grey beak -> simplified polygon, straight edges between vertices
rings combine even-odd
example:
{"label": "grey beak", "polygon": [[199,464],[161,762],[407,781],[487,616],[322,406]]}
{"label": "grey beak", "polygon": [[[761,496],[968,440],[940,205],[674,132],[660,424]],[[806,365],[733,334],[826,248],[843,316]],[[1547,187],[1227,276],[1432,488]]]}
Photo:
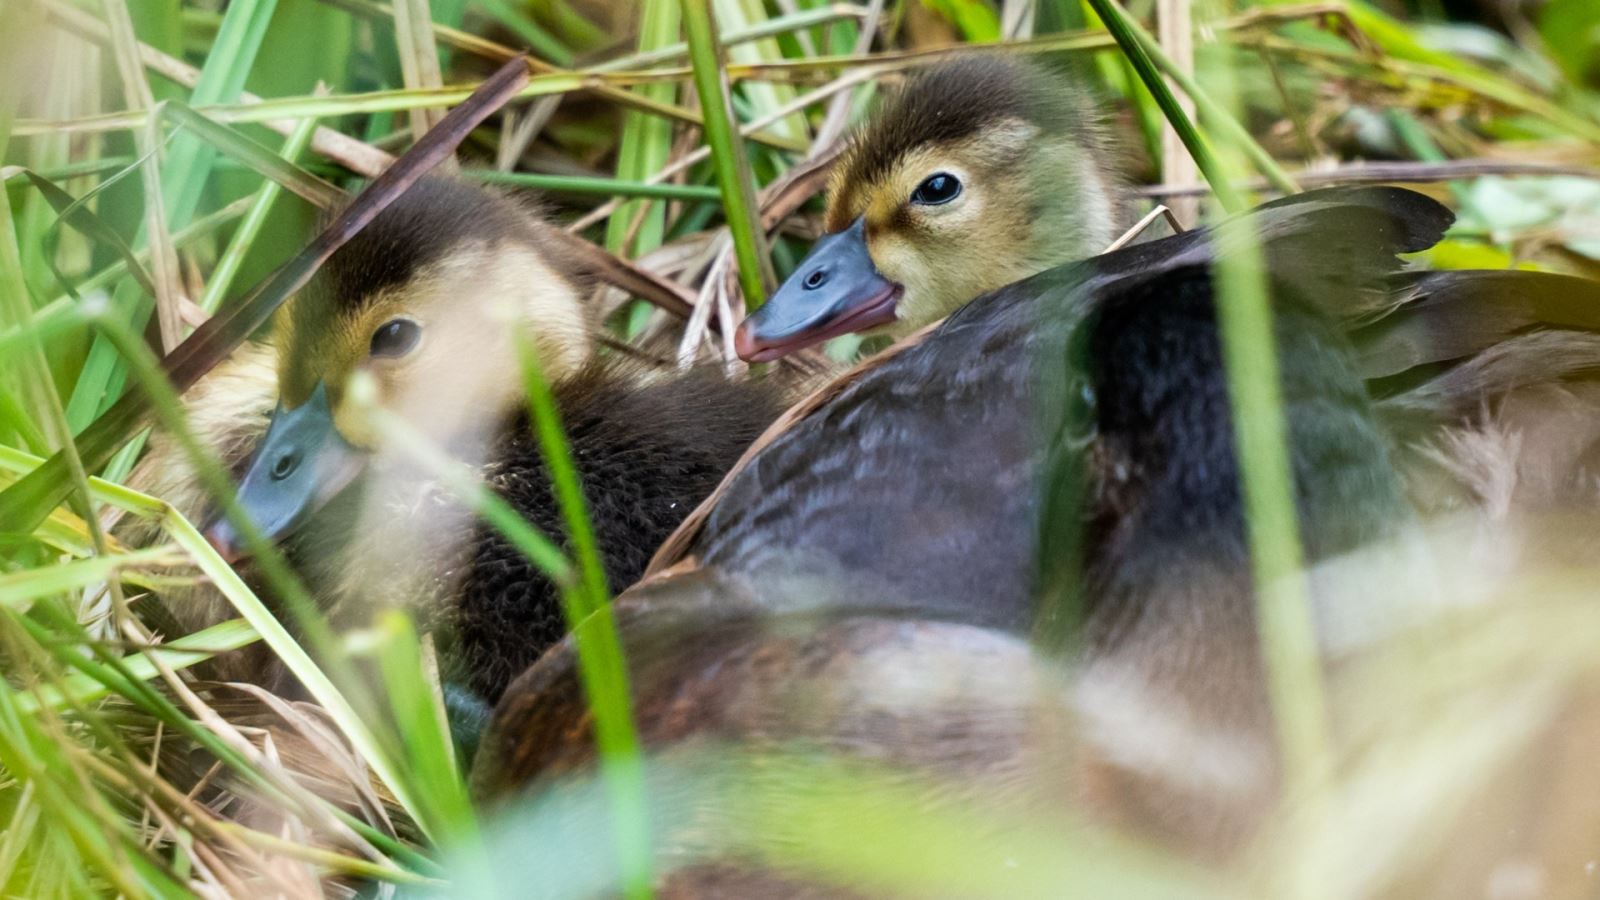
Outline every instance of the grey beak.
{"label": "grey beak", "polygon": [[849,228],[821,239],[793,274],[764,305],[742,323],[735,337],[735,350],[742,359],[752,362],[769,361],[836,336],[867,329],[895,321],[899,288],[880,274],[872,260],[865,238],[865,217],[859,217]]}

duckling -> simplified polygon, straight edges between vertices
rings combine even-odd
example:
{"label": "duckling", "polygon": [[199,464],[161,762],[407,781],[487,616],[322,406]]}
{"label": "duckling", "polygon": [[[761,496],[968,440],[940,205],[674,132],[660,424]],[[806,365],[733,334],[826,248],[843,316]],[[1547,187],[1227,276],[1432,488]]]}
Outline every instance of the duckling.
{"label": "duckling", "polygon": [[[1136,246],[1003,287],[854,379],[748,459],[711,508],[688,557],[615,601],[644,748],[663,765],[711,747],[758,757],[791,745],[881,767],[909,787],[910,815],[977,800],[1025,817],[1073,809],[1100,821],[1126,821],[1213,858],[1235,851],[1275,798],[1277,765],[1256,637],[1251,573],[1214,306],[1212,262],[1232,247],[1204,230]],[[1251,212],[1250,224],[1263,238],[1282,354],[1307,364],[1288,368],[1285,386],[1302,530],[1311,560],[1331,559],[1392,537],[1410,521],[1400,484],[1354,359],[1332,312],[1353,299],[1381,308],[1398,257],[1434,243],[1452,218],[1439,204],[1405,190],[1357,188],[1297,197]],[[474,770],[474,790],[493,805],[554,791],[594,764],[591,724],[569,639],[529,669],[502,697]],[[727,860],[703,844],[702,816],[664,814],[663,859],[695,863],[663,877],[690,894],[748,876],[749,858]],[[1035,637],[1074,613],[1045,574],[1063,558],[1080,559],[1087,653],[1073,655],[1075,674],[1063,672]],[[1205,749],[1221,776],[1148,760],[1172,750],[1139,738],[1145,727]],[[769,797],[805,796],[805,776],[763,778]],[[1049,490],[1065,481],[1080,493],[1078,503],[1052,507]],[[779,880],[758,882],[774,896],[806,896]]]}
{"label": "duckling", "polygon": [[846,332],[873,331],[899,337],[942,317],[977,296],[1033,274],[1102,252],[1120,233],[1124,185],[1112,166],[1116,148],[1093,98],[1075,79],[1005,55],[964,56],[916,74],[894,99],[854,133],[830,177],[823,238],[799,270],[737,331],[736,350],[748,361],[765,361]]}
{"label": "duckling", "polygon": [[[986,291],[1099,251],[1109,242],[1119,185],[1105,170],[1108,144],[1088,115],[1067,115],[1077,93],[1068,76],[1053,76],[1011,58],[971,57],[933,68],[917,78],[853,137],[829,188],[825,236],[775,295],[740,326],[735,346],[750,361],[769,360],[844,332],[877,330],[900,336],[945,317]],[[1583,369],[1558,360],[1593,353],[1582,333],[1595,325],[1590,283],[1522,272],[1396,273],[1386,306],[1350,305],[1334,312],[1357,352],[1396,453],[1403,457],[1411,499],[1427,510],[1446,511],[1480,503],[1505,505],[1512,484],[1522,506],[1566,502],[1600,470],[1600,434],[1588,425],[1600,410],[1600,388],[1580,386],[1561,373]],[[979,94],[1001,98],[995,103],[977,102]]]}
{"label": "duckling", "polygon": [[[267,537],[281,541],[319,599],[338,620],[361,622],[374,606],[403,602],[440,627],[446,675],[486,703],[566,630],[554,583],[497,533],[475,520],[437,477],[386,443],[347,385],[358,371],[375,385],[373,404],[458,462],[472,466],[491,490],[545,533],[559,539],[565,529],[526,410],[516,335],[526,330],[563,419],[610,585],[625,586],[638,578],[655,546],[716,484],[746,446],[780,411],[787,395],[779,380],[733,383],[714,371],[656,374],[637,362],[597,357],[582,301],[586,275],[562,255],[537,212],[480,187],[444,177],[421,180],[336,253],[303,293],[289,301],[274,322],[273,350],[256,352],[210,381],[211,391],[190,398],[211,444],[231,463],[249,455],[242,469],[240,503]],[[207,536],[226,555],[240,555],[240,537],[228,521],[210,522]],[[192,484],[179,466],[142,473],[164,489]],[[261,373],[268,358],[275,362],[270,393]]]}

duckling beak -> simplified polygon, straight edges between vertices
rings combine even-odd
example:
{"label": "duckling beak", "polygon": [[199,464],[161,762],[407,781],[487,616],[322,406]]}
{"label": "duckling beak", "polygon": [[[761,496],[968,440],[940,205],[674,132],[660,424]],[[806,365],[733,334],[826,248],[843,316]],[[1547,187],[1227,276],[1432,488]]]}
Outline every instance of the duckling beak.
{"label": "duckling beak", "polygon": [[[324,384],[319,381],[307,402],[290,411],[280,404],[239,488],[238,503],[267,540],[276,540],[288,534],[308,516],[345,488],[362,469],[367,456],[349,444],[335,427]],[[230,521],[220,517],[205,530],[208,541],[231,563],[244,555],[243,537]]]}
{"label": "duckling beak", "polygon": [[735,336],[735,351],[747,362],[767,362],[839,335],[860,331],[894,322],[901,288],[879,274],[871,258],[865,238],[865,225],[863,216],[846,229],[821,239],[800,266],[767,302],[741,324]]}

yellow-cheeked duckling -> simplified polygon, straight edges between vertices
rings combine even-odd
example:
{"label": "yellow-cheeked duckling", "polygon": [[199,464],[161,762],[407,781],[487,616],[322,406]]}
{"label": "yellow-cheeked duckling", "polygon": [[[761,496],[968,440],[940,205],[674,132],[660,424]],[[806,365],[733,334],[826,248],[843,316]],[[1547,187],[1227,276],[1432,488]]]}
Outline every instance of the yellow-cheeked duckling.
{"label": "yellow-cheeked duckling", "polygon": [[763,361],[846,332],[873,330],[901,336],[943,316],[978,295],[1046,269],[1102,252],[1118,235],[1124,188],[1112,165],[1113,146],[1090,95],[1042,69],[1003,56],[967,57],[916,74],[899,95],[854,134],[830,177],[824,237],[805,264],[737,333],[737,352],[749,361]]}
{"label": "yellow-cheeked duckling", "polygon": [[[1119,184],[1108,171],[1106,140],[1086,113],[1069,114],[1078,91],[1067,74],[1051,75],[1026,62],[1004,57],[967,57],[926,70],[855,134],[829,185],[825,237],[772,298],[741,325],[736,343],[745,359],[769,360],[846,331],[885,330],[898,336],[937,321],[984,293],[1058,265],[1097,254],[1108,244]],[[1508,492],[1531,504],[1566,501],[1600,469],[1600,385],[1572,376],[1592,357],[1593,285],[1587,281],[1514,271],[1456,271],[1395,274],[1384,303],[1346,303],[1330,311],[1355,347],[1358,365],[1406,473],[1409,494],[1424,510],[1506,504]],[[976,101],[975,90],[999,99]]]}
{"label": "yellow-cheeked duckling", "polygon": [[[435,471],[388,444],[349,386],[359,372],[376,388],[369,403],[458,464],[469,464],[490,490],[559,544],[567,534],[528,415],[519,334],[532,343],[563,420],[609,583],[617,590],[637,580],[655,547],[715,485],[745,448],[780,411],[786,399],[774,380],[734,383],[711,369],[663,374],[635,361],[597,357],[583,298],[587,276],[565,258],[537,212],[499,194],[458,180],[435,177],[418,182],[332,257],[304,292],[290,300],[274,322],[273,354],[256,353],[225,366],[189,404],[212,445],[242,473],[239,501],[267,537],[282,541],[317,596],[339,618],[363,623],[374,606],[405,604],[440,626],[447,678],[491,704],[508,681],[567,631],[555,584],[497,532],[475,518]],[[242,549],[230,523],[218,520],[207,531],[214,544],[231,555]],[[177,464],[144,476],[183,491],[186,470]],[[276,360],[273,378],[260,377],[267,360]]]}

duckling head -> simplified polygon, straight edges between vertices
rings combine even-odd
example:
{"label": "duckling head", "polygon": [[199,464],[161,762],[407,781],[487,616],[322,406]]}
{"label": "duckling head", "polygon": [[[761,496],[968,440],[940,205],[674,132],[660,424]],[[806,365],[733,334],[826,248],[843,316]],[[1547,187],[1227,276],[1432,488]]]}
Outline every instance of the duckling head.
{"label": "duckling head", "polygon": [[[475,445],[519,407],[524,395],[519,340],[531,343],[545,377],[556,381],[581,367],[591,354],[590,330],[580,301],[581,277],[555,250],[546,224],[511,200],[465,182],[432,177],[416,184],[331,257],[306,291],[290,300],[274,321],[280,400],[240,487],[239,502],[267,538],[281,538],[348,485],[381,447],[375,412],[399,416],[413,432],[447,450]],[[208,536],[224,555],[238,556],[241,537],[225,518],[208,528]],[[352,390],[359,380],[373,389]]]}
{"label": "duckling head", "polygon": [[1006,57],[976,56],[942,64],[914,78],[890,104],[855,135],[831,178],[825,225],[828,234],[784,284],[739,330],[735,347],[746,361],[765,361],[843,333],[880,329],[898,337],[946,315],[976,296],[1061,263],[1099,253],[1114,238],[1116,189],[1094,108],[1068,78]]}

